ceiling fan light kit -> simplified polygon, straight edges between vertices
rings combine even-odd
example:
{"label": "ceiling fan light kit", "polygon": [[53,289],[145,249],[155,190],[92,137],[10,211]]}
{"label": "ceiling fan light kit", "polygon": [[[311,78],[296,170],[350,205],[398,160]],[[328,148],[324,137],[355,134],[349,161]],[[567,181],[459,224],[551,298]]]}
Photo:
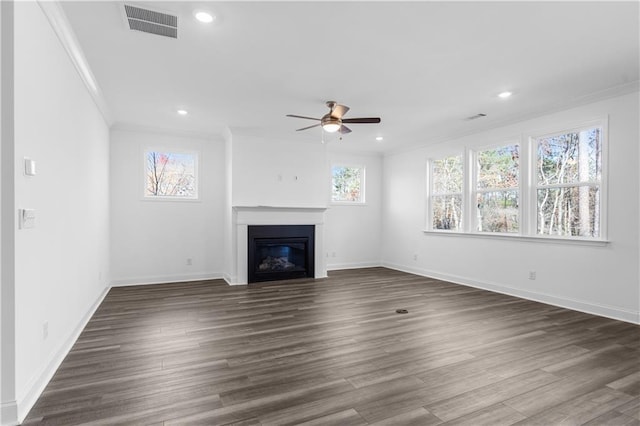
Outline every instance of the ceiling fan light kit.
{"label": "ceiling fan light kit", "polygon": [[323,118],[322,122],[322,126],[323,130],[329,133],[333,133],[338,131],[342,125],[341,121],[339,119],[335,119],[331,117],[330,117],[326,119]]}
{"label": "ceiling fan light kit", "polygon": [[344,135],[352,131],[343,123],[362,124],[371,124],[380,123],[381,119],[378,117],[344,119],[343,117],[350,108],[344,105],[341,105],[334,101],[328,101],[326,104],[330,111],[321,118],[317,118],[290,114],[287,115],[287,117],[299,118],[320,121],[320,123],[298,129],[297,131],[307,130],[308,129],[321,126],[323,130],[329,133],[339,132]]}

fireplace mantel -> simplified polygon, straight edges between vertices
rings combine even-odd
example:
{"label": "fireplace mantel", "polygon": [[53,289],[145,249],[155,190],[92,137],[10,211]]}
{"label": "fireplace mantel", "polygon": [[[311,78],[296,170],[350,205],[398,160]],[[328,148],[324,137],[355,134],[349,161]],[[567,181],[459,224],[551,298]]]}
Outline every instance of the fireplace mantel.
{"label": "fireplace mantel", "polygon": [[267,206],[263,205],[249,206],[233,206],[232,240],[235,244],[231,266],[231,273],[225,277],[228,283],[234,285],[248,284],[248,225],[315,225],[315,278],[323,278],[327,276],[326,265],[324,254],[324,225],[326,206]]}

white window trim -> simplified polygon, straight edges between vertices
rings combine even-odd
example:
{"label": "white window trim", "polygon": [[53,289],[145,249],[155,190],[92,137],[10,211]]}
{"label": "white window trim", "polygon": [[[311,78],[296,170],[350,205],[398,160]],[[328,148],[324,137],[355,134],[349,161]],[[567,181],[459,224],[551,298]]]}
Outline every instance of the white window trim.
{"label": "white window trim", "polygon": [[[525,131],[517,138],[506,139],[501,143],[489,144],[471,148],[466,146],[461,154],[459,149],[448,154],[427,159],[425,204],[426,208],[424,233],[432,235],[446,235],[458,237],[474,237],[535,242],[577,245],[602,246],[609,244],[608,235],[609,136],[608,116],[577,122],[572,125],[547,126],[547,131]],[[536,139],[580,131],[592,127],[602,127],[601,160],[601,182],[582,182],[554,185],[573,187],[594,184],[599,185],[600,195],[600,235],[596,238],[573,236],[537,235],[537,178],[533,164],[536,160],[537,153],[535,141]],[[476,153],[483,150],[515,144],[519,145],[520,161],[519,186],[519,233],[477,232],[474,204],[477,177],[475,167]],[[433,229],[432,198],[433,164],[435,160],[458,155],[463,156],[463,227],[463,231]]]}
{"label": "white window trim", "polygon": [[[330,167],[330,174],[331,184],[329,196],[330,204],[336,206],[366,206],[366,168],[364,164],[344,163],[339,163],[332,163]],[[361,196],[359,201],[333,200],[333,168],[340,167],[357,168],[361,170],[360,182],[360,186]]]}
{"label": "white window trim", "polygon": [[[141,197],[142,201],[163,202],[200,202],[200,173],[199,169],[200,153],[194,150],[188,150],[171,148],[154,146],[149,146],[142,149],[142,186]],[[195,191],[195,196],[190,197],[166,196],[154,196],[146,194],[147,176],[146,177],[147,165],[147,154],[150,152],[154,152],[173,153],[185,155],[192,155],[194,159]]]}

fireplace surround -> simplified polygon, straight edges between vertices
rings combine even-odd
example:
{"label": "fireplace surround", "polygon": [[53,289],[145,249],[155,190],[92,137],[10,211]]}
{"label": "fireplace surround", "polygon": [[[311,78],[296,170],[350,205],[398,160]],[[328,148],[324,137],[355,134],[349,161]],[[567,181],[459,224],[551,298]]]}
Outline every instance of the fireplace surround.
{"label": "fireplace surround", "polygon": [[232,224],[230,237],[231,249],[229,253],[230,257],[226,260],[227,270],[224,277],[229,285],[244,285],[249,283],[248,270],[248,232],[249,226],[266,225],[313,225],[315,229],[314,237],[313,264],[314,268],[312,278],[327,278],[324,244],[324,224],[326,207],[288,206],[232,206]]}

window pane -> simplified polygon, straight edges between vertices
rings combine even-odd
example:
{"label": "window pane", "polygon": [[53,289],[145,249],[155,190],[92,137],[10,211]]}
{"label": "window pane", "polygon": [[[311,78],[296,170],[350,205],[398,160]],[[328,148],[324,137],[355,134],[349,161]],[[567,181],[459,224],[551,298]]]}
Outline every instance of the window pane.
{"label": "window pane", "polygon": [[478,152],[478,158],[477,185],[478,189],[501,188],[514,188],[518,187],[519,169],[519,149],[518,145],[512,145],[495,149]]}
{"label": "window pane", "polygon": [[433,221],[432,225],[433,229],[450,230],[462,230],[462,195],[454,195],[452,196],[436,196],[432,197]]}
{"label": "window pane", "polygon": [[599,237],[600,231],[599,227],[600,219],[600,197],[599,186],[577,186],[575,187],[551,188],[539,189],[537,194],[538,214],[538,234],[543,235]]}
{"label": "window pane", "polygon": [[537,168],[538,186],[582,182],[599,182],[601,177],[601,141],[602,129],[599,127],[577,132],[537,139]]}
{"label": "window pane", "polygon": [[146,166],[145,175],[146,180],[145,189],[145,196],[152,197],[197,198],[196,183],[196,154],[190,154],[151,151],[145,153]]}
{"label": "window pane", "polygon": [[492,232],[515,233],[519,231],[518,191],[498,191],[482,193],[477,195],[478,213],[478,231],[485,232]]}
{"label": "window pane", "polygon": [[332,201],[364,202],[364,199],[362,189],[363,168],[359,167],[335,166],[332,169]]}
{"label": "window pane", "polygon": [[462,157],[460,156],[453,156],[442,159],[433,161],[432,177],[433,179],[432,194],[462,193],[463,172]]}

